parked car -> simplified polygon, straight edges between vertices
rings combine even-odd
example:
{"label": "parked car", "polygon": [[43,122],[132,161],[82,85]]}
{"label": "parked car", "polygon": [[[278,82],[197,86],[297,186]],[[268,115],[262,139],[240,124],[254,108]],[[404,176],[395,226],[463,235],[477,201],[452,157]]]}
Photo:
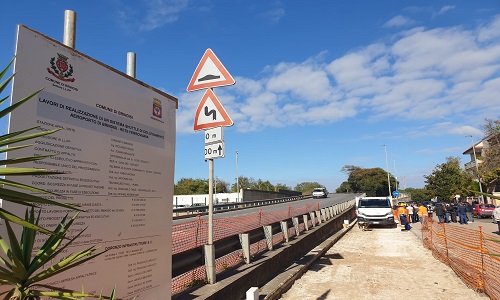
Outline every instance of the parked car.
{"label": "parked car", "polygon": [[473,216],[476,217],[480,218],[487,217],[492,217],[495,206],[492,204],[474,204],[473,209]]}

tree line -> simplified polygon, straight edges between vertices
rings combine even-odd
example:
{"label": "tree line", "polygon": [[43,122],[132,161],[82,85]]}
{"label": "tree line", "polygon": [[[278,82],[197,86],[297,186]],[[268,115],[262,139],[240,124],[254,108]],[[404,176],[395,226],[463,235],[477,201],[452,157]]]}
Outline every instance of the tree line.
{"label": "tree line", "polygon": [[[303,182],[296,185],[293,189],[285,184],[279,183],[273,185],[269,180],[255,179],[251,177],[240,176],[238,185],[240,189],[249,189],[267,191],[290,190],[302,192],[304,194],[311,194],[313,189],[317,187],[322,187],[324,186],[317,182]],[[208,194],[209,190],[209,184],[208,179],[196,178],[183,178],[174,184],[174,195]],[[214,192],[219,193],[237,192],[237,184],[235,183],[230,184],[226,181],[216,178],[214,180]]]}

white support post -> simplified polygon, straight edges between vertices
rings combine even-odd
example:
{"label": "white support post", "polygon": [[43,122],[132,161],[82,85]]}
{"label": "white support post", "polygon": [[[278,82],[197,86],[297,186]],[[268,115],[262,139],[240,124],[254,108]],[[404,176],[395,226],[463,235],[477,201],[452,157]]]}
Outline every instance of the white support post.
{"label": "white support post", "polygon": [[303,215],[303,219],[305,230],[305,231],[309,231],[308,216],[309,215],[305,214]]}
{"label": "white support post", "polygon": [[321,224],[322,223],[321,214],[320,210],[318,210],[314,213],[316,213],[316,216],[318,220],[318,224]]}
{"label": "white support post", "polygon": [[298,236],[300,235],[299,221],[298,217],[293,217],[292,220],[293,225],[295,229],[295,235]]}
{"label": "white support post", "polygon": [[315,227],[316,223],[315,214],[314,212],[309,212],[312,224],[311,227]]}
{"label": "white support post", "polygon": [[266,243],[268,247],[268,250],[273,250],[272,230],[272,226],[270,225],[264,225],[263,228],[266,240]]}
{"label": "white support post", "polygon": [[246,300],[259,300],[259,291],[258,287],[251,287],[246,293]]}
{"label": "white support post", "polygon": [[287,221],[281,221],[280,223],[282,232],[283,232],[284,239],[287,244],[289,241],[288,225]]}
{"label": "white support post", "polygon": [[214,245],[204,245],[205,255],[205,265],[207,274],[207,278],[210,283],[215,283],[216,274],[215,263],[215,249]]}
{"label": "white support post", "polygon": [[248,233],[242,233],[244,234],[240,234],[240,241],[244,258],[246,264],[250,264],[251,260],[250,255],[250,237]]}

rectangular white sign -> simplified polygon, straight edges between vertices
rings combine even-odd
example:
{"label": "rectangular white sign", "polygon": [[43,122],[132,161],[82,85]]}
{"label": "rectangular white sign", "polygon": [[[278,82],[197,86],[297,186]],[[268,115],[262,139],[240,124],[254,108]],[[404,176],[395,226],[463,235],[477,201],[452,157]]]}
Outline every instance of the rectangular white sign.
{"label": "rectangular white sign", "polygon": [[[81,213],[72,227],[73,235],[88,226],[87,231],[75,241],[77,246],[69,248],[70,253],[95,245],[110,251],[92,261],[49,280],[47,284],[90,292],[103,292],[107,294],[116,286],[118,297],[128,299],[169,299],[171,294],[171,252],[172,206],[175,147],[175,117],[177,99],[151,87],[23,26],[19,27],[12,98],[14,103],[42,87],[46,87],[36,97],[13,112],[10,121],[10,133],[39,125],[41,130],[63,129],[55,134],[35,139],[33,147],[14,152],[16,157],[49,154],[58,155],[33,163],[26,163],[22,167],[39,167],[64,171],[70,174],[39,177],[17,177],[12,179],[63,195],[64,198],[50,196],[46,198],[80,205],[87,212]],[[53,229],[65,213],[72,215],[73,211],[44,205],[40,225]],[[4,207],[22,216],[25,208],[4,201]],[[35,248],[40,247],[47,237],[41,236]]]}
{"label": "rectangular white sign", "polygon": [[204,150],[205,155],[205,159],[212,159],[221,158],[225,156],[225,149],[223,141],[218,143],[211,144],[209,145],[205,145]]}
{"label": "rectangular white sign", "polygon": [[205,145],[206,145],[218,142],[223,142],[223,127],[216,127],[214,128],[205,130]]}

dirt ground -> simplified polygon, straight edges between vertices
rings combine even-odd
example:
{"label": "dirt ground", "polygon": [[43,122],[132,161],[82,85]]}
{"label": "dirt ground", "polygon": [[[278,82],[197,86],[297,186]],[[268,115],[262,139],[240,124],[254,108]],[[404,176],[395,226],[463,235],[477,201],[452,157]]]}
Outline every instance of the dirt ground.
{"label": "dirt ground", "polygon": [[310,269],[283,295],[281,299],[299,299],[303,300],[316,299],[362,299],[379,300],[412,298],[421,299],[490,299],[487,295],[477,293],[465,285],[453,270],[433,257],[431,251],[423,247],[421,241],[417,236],[418,232],[416,226],[410,231],[403,232],[398,228],[374,228],[368,231],[361,231],[356,224],[348,233],[329,249],[327,253]]}

